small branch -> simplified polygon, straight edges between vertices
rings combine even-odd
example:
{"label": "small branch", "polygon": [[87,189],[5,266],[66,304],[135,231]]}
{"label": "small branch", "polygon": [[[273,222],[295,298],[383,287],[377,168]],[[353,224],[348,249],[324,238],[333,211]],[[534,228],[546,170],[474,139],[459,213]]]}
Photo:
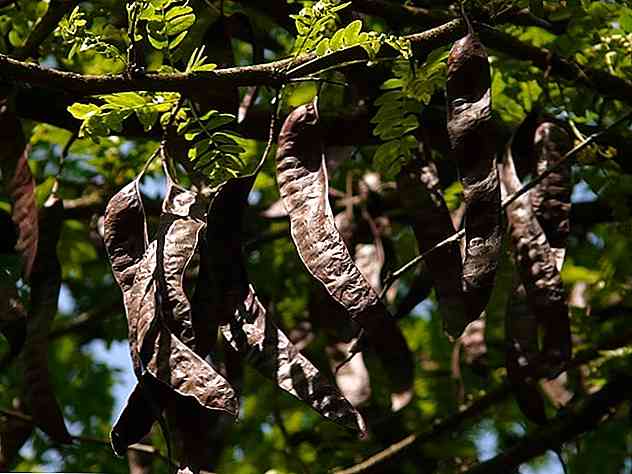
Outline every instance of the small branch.
{"label": "small branch", "polygon": [[[152,455],[162,460],[173,467],[177,467],[177,464],[170,462],[168,458],[161,453],[158,449],[153,446],[144,444],[137,443],[128,447],[129,450],[140,452]],[[88,443],[106,446],[110,448],[111,444],[109,440],[105,439],[88,436],[72,436],[72,441],[79,443]],[[33,418],[29,415],[19,412],[0,408],[0,414],[12,418],[18,419],[26,423],[33,423]]]}
{"label": "small branch", "polygon": [[[415,445],[419,446],[425,442],[436,441],[437,437],[458,430],[466,421],[472,421],[482,416],[484,411],[496,404],[505,400],[512,394],[509,383],[505,382],[473,402],[466,408],[442,420],[436,420],[432,428],[416,434],[412,434],[361,462],[349,468],[340,470],[334,470],[332,474],[359,474]],[[600,352],[626,346],[632,339],[632,329],[621,334],[615,334],[592,347],[577,353],[569,363],[567,369],[575,368],[602,357]],[[628,390],[632,389],[629,379],[628,380]],[[546,432],[549,424],[541,429]],[[513,471],[508,469],[500,472],[505,473]],[[561,415],[555,419],[566,418]]]}
{"label": "small branch", "polygon": [[514,471],[523,463],[545,453],[549,449],[557,450],[565,443],[594,428],[603,422],[603,418],[611,413],[613,409],[632,396],[632,378],[625,376],[616,376],[612,381],[608,383],[599,391],[588,397],[576,406],[572,406],[565,412],[558,415],[552,422],[523,438],[516,444],[490,460],[481,463],[466,472],[470,474],[503,474]]}

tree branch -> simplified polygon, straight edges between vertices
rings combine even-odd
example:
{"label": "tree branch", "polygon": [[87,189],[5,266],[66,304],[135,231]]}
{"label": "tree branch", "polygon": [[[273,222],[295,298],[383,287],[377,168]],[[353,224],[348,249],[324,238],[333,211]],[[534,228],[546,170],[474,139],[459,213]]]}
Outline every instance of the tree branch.
{"label": "tree branch", "polygon": [[[144,444],[137,443],[128,447],[128,450],[130,450],[152,455],[162,460],[173,467],[177,467],[177,465],[170,460],[157,449],[153,446]],[[111,444],[109,440],[90,436],[73,435],[75,436],[71,436],[73,442],[97,444],[106,446],[110,448]],[[12,418],[28,423],[33,423],[33,419],[31,416],[24,413],[0,408],[0,414]],[[60,449],[64,448],[60,445]]]}
{"label": "tree branch", "polygon": [[[433,441],[438,437],[457,430],[466,422],[470,422],[481,417],[488,408],[507,399],[512,393],[507,381],[473,402],[466,408],[442,420],[437,420],[431,429],[416,434],[412,434],[361,462],[349,468],[340,470],[334,470],[332,474],[357,474],[367,472],[375,466],[404,451],[414,446],[421,446],[424,442]],[[618,333],[605,339],[591,348],[578,352],[569,363],[567,369],[572,369],[597,359],[601,356],[600,352],[604,350],[610,350],[627,345],[632,339],[632,329],[622,333]],[[629,377],[628,379],[628,391],[632,389]],[[497,471],[504,474],[512,471],[508,469],[503,471]],[[554,420],[564,419],[562,414]],[[549,424],[541,429],[545,433]],[[556,426],[557,420],[551,423]],[[479,474],[484,471],[475,471]],[[581,404],[579,409],[585,405]]]}
{"label": "tree branch", "polygon": [[523,463],[545,453],[548,449],[558,449],[566,442],[571,440],[585,432],[593,429],[601,423],[604,417],[611,413],[611,410],[632,396],[632,378],[627,376],[615,376],[615,378],[596,393],[588,397],[576,406],[572,406],[565,412],[558,415],[552,422],[523,438],[516,444],[504,452],[489,460],[481,463],[466,472],[470,474],[503,474],[514,471]]}

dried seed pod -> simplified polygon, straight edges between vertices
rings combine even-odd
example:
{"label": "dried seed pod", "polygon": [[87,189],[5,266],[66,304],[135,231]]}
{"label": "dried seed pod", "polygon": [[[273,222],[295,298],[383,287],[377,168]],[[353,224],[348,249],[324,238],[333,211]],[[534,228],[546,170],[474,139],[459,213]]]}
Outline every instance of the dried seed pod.
{"label": "dried seed pod", "polygon": [[[150,395],[152,389],[148,387],[143,387],[139,384],[136,384],[129,395],[125,405],[114,424],[110,435],[112,448],[115,453],[122,456],[127,449],[127,447],[139,442],[150,432],[154,422],[160,412],[160,409]],[[151,384],[151,379],[145,379],[143,382],[147,384]],[[160,386],[154,389],[159,390]]]}
{"label": "dried seed pod", "polygon": [[[15,136],[11,137],[12,142],[0,156],[0,166],[2,170],[3,186],[9,195],[12,206],[12,218],[19,230],[19,236],[15,248],[23,258],[23,273],[27,280],[31,273],[38,245],[38,214],[35,196],[35,183],[29,167],[27,158],[30,148],[27,144],[18,123],[18,127]],[[6,121],[0,112],[0,127]],[[17,157],[11,155],[16,152],[20,153]]]}
{"label": "dried seed pod", "polygon": [[[26,441],[30,438],[33,433],[34,427],[32,423],[21,419],[4,415],[0,415],[0,469],[6,472],[10,472],[18,453]],[[19,413],[24,411],[23,403],[19,399],[15,399],[12,408]]]}
{"label": "dried seed pod", "polygon": [[39,240],[31,277],[31,310],[27,323],[26,341],[24,347],[24,358],[25,400],[33,417],[34,423],[55,441],[61,443],[71,443],[71,438],[65,425],[62,412],[54,395],[48,368],[48,354],[50,326],[56,314],[61,281],[61,268],[57,255],[57,246],[63,221],[63,202],[53,194],[46,202],[40,212],[39,227],[47,238]]}
{"label": "dried seed pod", "polygon": [[130,351],[134,369],[137,377],[141,377],[142,371],[139,356],[139,349],[136,344],[136,322],[132,319],[129,308],[132,287],[138,266],[148,245],[146,218],[139,187],[140,175],[135,180],[128,184],[112,197],[106,208],[104,219],[104,238],[105,248],[110,260],[114,277],[122,291],[128,324]]}
{"label": "dried seed pod", "polygon": [[465,294],[469,320],[476,319],[486,307],[492,291],[502,240],[500,191],[495,159],[496,144],[491,112],[491,80],[487,54],[477,35],[470,31],[465,37],[454,43],[448,58],[447,95],[447,125],[451,148],[451,155],[457,165],[463,189],[466,207],[465,216],[465,257],[463,263],[463,289]]}
{"label": "dried seed pod", "polygon": [[[253,288],[249,283],[241,246],[243,218],[247,204],[247,198],[256,177],[256,173],[228,180],[220,189],[212,201],[207,217],[207,235],[209,271],[210,275],[220,275],[210,289],[213,296],[223,302],[224,307],[217,314],[221,323],[220,330],[225,340],[262,374],[272,379],[277,385],[311,406],[315,410],[327,418],[362,432],[366,430],[362,418],[349,403],[294,346],[283,332],[276,327],[257,298]],[[232,315],[228,319],[228,309],[232,310]]]}
{"label": "dried seed pod", "polygon": [[[543,327],[544,333],[541,358],[537,364],[535,376],[556,377],[563,369],[571,355],[571,343],[570,324],[564,289],[556,265],[555,257],[544,233],[532,210],[528,192],[518,198],[507,207],[507,212],[514,255],[525,290],[530,310],[537,317],[538,323]],[[522,186],[515,169],[509,149],[502,168],[503,184],[509,194],[516,192]]]}
{"label": "dried seed pod", "polygon": [[274,381],[279,387],[305,402],[324,417],[362,433],[366,431],[362,417],[329,381],[322,376],[317,368],[298,351],[283,332],[278,329],[266,314],[265,309],[256,296],[254,289],[250,285],[248,295],[235,318],[230,323],[221,326],[222,334],[229,344],[260,372]]}
{"label": "dried seed pod", "polygon": [[[440,190],[436,168],[433,163],[422,163],[418,159],[403,167],[397,178],[397,183],[403,205],[411,218],[420,253],[425,252],[450,236],[455,232],[451,217]],[[436,290],[439,308],[442,315],[445,333],[457,339],[471,320],[466,313],[462,287],[463,269],[459,244],[455,241],[428,254],[424,259],[425,264]]]}
{"label": "dried seed pod", "polygon": [[318,124],[318,115],[314,103],[300,106],[288,116],[279,136],[277,152],[277,178],[282,199],[290,217],[291,234],[299,255],[309,272],[322,283],[332,297],[346,309],[353,320],[365,329],[367,338],[390,375],[394,403],[401,404],[401,400],[410,397],[414,375],[414,366],[411,353],[395,320],[388,312],[377,294],[356,267],[342,238],[334,225],[334,219],[328,199],[328,181],[322,143],[322,132]]}
{"label": "dried seed pod", "polygon": [[[9,352],[4,356],[6,361],[10,361],[21,351],[26,335],[26,313],[22,305],[14,282],[5,277],[4,279],[0,279],[0,333],[7,339],[9,346]],[[10,214],[2,210],[0,213],[0,259],[11,259],[15,254],[15,248],[18,238],[18,230],[11,218]]]}
{"label": "dried seed pod", "polygon": [[[128,309],[131,320],[137,321],[136,344],[140,351],[140,359],[143,369],[141,385],[144,396],[161,408],[174,396],[176,400],[184,399],[204,410],[224,412],[235,417],[238,411],[238,401],[234,391],[230,385],[217,371],[170,332],[158,316],[159,311],[157,285],[155,278],[157,270],[157,245],[154,240],[150,245],[138,267],[131,291]],[[140,401],[139,397],[130,397],[124,411],[113,428],[111,436],[112,440],[130,440],[130,434],[124,432],[127,420],[134,419],[133,413],[126,413],[140,408],[147,409],[147,405],[131,404]],[[116,452],[120,454],[125,451],[122,442],[116,441]],[[154,390],[155,385],[169,388],[166,396],[162,390]]]}
{"label": "dried seed pod", "polygon": [[[566,161],[554,172],[550,174],[530,192],[532,208],[549,242],[550,246],[556,255],[556,265],[560,271],[564,258],[565,250],[570,230],[570,212],[571,204],[570,199],[572,190],[570,161]],[[551,121],[544,121],[535,129],[534,142],[534,150],[536,158],[536,170],[539,174],[558,164],[565,153],[571,149],[572,145],[571,136],[563,126]]]}
{"label": "dried seed pod", "polygon": [[537,378],[532,377],[536,369],[532,366],[538,363],[539,352],[538,341],[538,321],[527,305],[527,298],[524,286],[516,281],[515,289],[512,296],[509,300],[505,316],[505,338],[506,342],[505,361],[508,379],[517,402],[524,415],[530,420],[538,424],[546,424],[546,417],[544,400],[537,386]]}
{"label": "dried seed pod", "polygon": [[192,322],[191,306],[184,288],[184,274],[198,246],[200,234],[205,225],[204,217],[205,208],[200,201],[197,194],[180,187],[173,182],[168,175],[168,189],[161,214],[157,242],[158,285],[161,296],[161,314],[170,330],[186,345],[195,350],[195,338]]}

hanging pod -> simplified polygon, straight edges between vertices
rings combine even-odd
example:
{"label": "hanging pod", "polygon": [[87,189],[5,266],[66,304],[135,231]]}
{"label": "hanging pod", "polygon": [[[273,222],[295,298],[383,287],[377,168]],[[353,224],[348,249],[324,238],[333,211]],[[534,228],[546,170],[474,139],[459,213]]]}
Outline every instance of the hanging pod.
{"label": "hanging pod", "polygon": [[[138,186],[142,174],[113,197],[107,207],[105,221],[106,249],[111,260],[115,277],[123,293],[128,319],[130,346],[139,384],[133,390],[111,433],[114,451],[121,455],[129,445],[139,441],[147,432],[164,407],[183,399],[192,401],[192,406],[209,411],[222,411],[236,417],[238,409],[237,397],[231,386],[215,369],[179,339],[183,335],[187,337],[186,315],[191,313],[184,291],[181,287],[183,273],[196,247],[195,241],[204,223],[199,217],[188,219],[200,209],[191,204],[196,201],[194,194],[175,186],[171,177],[167,178],[169,184],[164,202],[158,242],[147,243],[146,220]],[[134,229],[136,233],[133,237],[126,234],[125,229]],[[174,225],[175,216],[183,217],[184,221]],[[185,322],[180,328],[178,322]]]}
{"label": "hanging pod", "polygon": [[463,286],[468,322],[478,318],[486,307],[492,292],[502,241],[500,189],[495,157],[496,149],[496,135],[491,112],[491,78],[486,50],[470,26],[469,34],[454,43],[449,55],[446,90],[447,100],[447,127],[451,147],[450,154],[457,166],[464,195],[465,207],[465,255],[463,261]]}
{"label": "hanging pod", "polygon": [[356,410],[307,358],[302,355],[285,335],[266,314],[266,310],[257,297],[253,286],[249,284],[242,248],[243,236],[242,226],[248,196],[267,154],[265,152],[254,173],[229,180],[221,186],[211,203],[207,216],[207,233],[206,237],[208,273],[213,281],[209,289],[213,307],[224,305],[213,314],[220,325],[220,331],[230,347],[236,351],[259,372],[273,381],[281,388],[306,403],[323,416],[354,430],[365,432],[364,422]]}
{"label": "hanging pod", "polygon": [[[454,225],[440,189],[437,171],[434,163],[424,161],[418,154],[416,159],[404,166],[398,176],[397,183],[403,206],[412,220],[412,225],[420,253],[425,252],[455,233]],[[443,321],[444,331],[454,339],[458,338],[471,320],[466,313],[462,286],[463,268],[459,243],[455,241],[430,252],[423,260],[436,290],[438,305]],[[425,273],[421,273],[422,279]]]}
{"label": "hanging pod", "polygon": [[[507,213],[513,250],[519,273],[526,292],[528,306],[544,333],[541,350],[537,360],[532,363],[531,376],[537,378],[544,376],[551,378],[561,374],[571,355],[571,341],[570,324],[565,293],[556,263],[556,259],[547,238],[532,210],[529,192],[515,199],[507,208]],[[503,183],[508,194],[513,194],[522,187],[514,166],[511,151],[508,147],[502,169]]]}
{"label": "hanging pod", "polygon": [[379,358],[390,379],[392,391],[392,406],[397,409],[406,404],[412,396],[412,388],[414,377],[414,365],[411,352],[395,320],[389,313],[377,294],[355,265],[341,236],[335,226],[332,212],[328,199],[328,180],[323,151],[322,131],[318,124],[318,114],[314,102],[297,108],[287,118],[279,136],[277,152],[277,179],[282,199],[290,218],[292,239],[303,262],[310,273],[365,331],[367,339]]}

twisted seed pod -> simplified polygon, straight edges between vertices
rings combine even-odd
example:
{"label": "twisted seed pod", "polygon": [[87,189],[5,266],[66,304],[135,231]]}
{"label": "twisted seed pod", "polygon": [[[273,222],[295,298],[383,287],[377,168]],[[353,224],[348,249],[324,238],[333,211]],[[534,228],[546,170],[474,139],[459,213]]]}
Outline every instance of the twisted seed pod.
{"label": "twisted seed pod", "polygon": [[195,338],[192,321],[191,306],[184,288],[184,275],[197,249],[201,233],[205,225],[204,215],[206,210],[199,199],[197,194],[178,186],[169,179],[167,196],[163,204],[163,209],[161,214],[157,242],[158,283],[162,304],[162,315],[169,329],[186,345],[195,349]]}
{"label": "twisted seed pod", "polygon": [[495,133],[491,113],[491,80],[487,53],[475,33],[471,32],[453,45],[448,58],[447,97],[448,120],[447,125],[451,148],[451,155],[458,167],[460,180],[463,186],[465,205],[465,257],[463,263],[463,284],[469,321],[476,319],[487,305],[493,286],[502,240],[500,190],[495,158]]}
{"label": "twisted seed pod", "polygon": [[[431,163],[425,163],[415,160],[403,167],[397,179],[397,184],[404,207],[413,220],[412,225],[421,254],[452,235],[455,231],[449,212],[440,190],[436,167]],[[463,269],[459,245],[456,241],[443,246],[428,254],[423,260],[436,288],[439,309],[442,315],[445,333],[457,339],[470,321],[465,311],[462,283]]]}
{"label": "twisted seed pod", "polygon": [[277,151],[277,178],[281,196],[290,217],[292,239],[304,264],[313,277],[323,284],[329,294],[346,309],[352,319],[365,329],[368,341],[375,350],[383,365],[388,371],[392,387],[394,405],[401,405],[403,400],[410,398],[414,376],[414,366],[410,350],[394,318],[390,315],[377,294],[363,276],[354,263],[335,224],[328,198],[328,181],[322,145],[322,132],[318,125],[318,115],[314,104],[308,104],[295,109],[287,118],[280,133]]}
{"label": "twisted seed pod", "polygon": [[35,183],[28,164],[28,155],[30,150],[23,133],[20,122],[14,112],[9,109],[7,97],[2,97],[0,101],[0,141],[3,145],[0,155],[0,169],[2,173],[2,186],[9,196],[12,206],[12,218],[19,231],[18,239],[15,248],[23,258],[23,273],[27,280],[29,279],[37,250],[38,242],[38,213],[35,195]]}
{"label": "twisted seed pod", "polygon": [[[197,238],[205,223],[201,218],[204,212],[193,193],[176,186],[170,178],[168,191],[164,202],[158,242],[152,242],[147,249],[146,222],[138,187],[139,177],[115,195],[107,207],[105,223],[106,247],[113,265],[114,275],[123,292],[128,320],[131,352],[139,382],[134,388],[111,433],[112,444],[116,454],[122,454],[130,444],[140,441],[150,430],[154,420],[158,418],[164,408],[178,405],[203,417],[209,412],[223,411],[235,417],[238,409],[236,396],[233,389],[221,375],[178,338],[182,334],[192,343],[190,306],[182,285],[183,274],[197,246]],[[179,332],[177,337],[168,327]],[[125,232],[132,229],[134,236]]]}
{"label": "twisted seed pod", "polygon": [[525,288],[522,284],[516,284],[512,297],[509,299],[505,317],[505,337],[506,341],[505,362],[507,370],[507,375],[517,402],[521,410],[527,418],[538,424],[546,423],[544,400],[537,386],[537,379],[533,379],[534,365],[537,361],[539,355],[538,338],[538,322],[527,304]]}
{"label": "twisted seed pod", "polygon": [[114,277],[122,292],[128,324],[130,351],[134,369],[137,377],[141,377],[142,372],[139,356],[139,349],[136,344],[137,338],[135,333],[137,325],[133,319],[129,309],[132,287],[138,266],[143,257],[148,244],[146,218],[139,187],[140,175],[113,196],[106,207],[104,218],[104,238],[105,248],[110,260]]}
{"label": "twisted seed pod", "polygon": [[[532,364],[535,370],[534,377],[542,376],[555,377],[563,370],[571,355],[571,343],[570,324],[564,289],[556,265],[555,256],[541,227],[532,210],[528,192],[518,198],[507,207],[507,212],[514,255],[526,293],[530,310],[537,318],[538,324],[543,327],[544,333],[541,356],[536,364]],[[503,182],[508,194],[512,194],[522,187],[516,172],[510,152],[508,152],[502,168]]]}
{"label": "twisted seed pod", "polygon": [[[562,265],[570,229],[571,187],[571,168],[570,161],[565,161],[560,167],[546,177],[530,192],[532,208],[546,236],[552,250],[556,255],[556,264],[559,271]],[[536,128],[534,139],[534,150],[536,158],[536,173],[540,174],[559,163],[561,159],[572,147],[572,142],[570,134],[563,126],[551,121],[545,121]]]}
{"label": "twisted seed pod", "polygon": [[57,255],[57,246],[63,222],[63,202],[53,194],[46,202],[40,212],[39,227],[47,238],[39,240],[36,256],[31,275],[31,311],[28,317],[24,354],[25,401],[33,417],[34,423],[55,441],[61,443],[71,443],[71,437],[65,425],[62,412],[54,395],[48,368],[48,354],[50,326],[56,314],[61,281],[61,268]]}
{"label": "twisted seed pod", "polygon": [[365,433],[364,422],[359,414],[331,383],[322,376],[317,368],[297,350],[286,335],[276,327],[257,298],[254,288],[249,284],[241,247],[243,219],[248,196],[256,178],[256,173],[228,180],[220,189],[212,201],[207,217],[207,234],[209,273],[222,281],[213,283],[210,289],[215,298],[223,298],[224,304],[234,312],[226,322],[227,310],[223,309],[219,316],[221,323],[220,329],[224,338],[244,359],[265,376],[274,381],[278,386],[306,403],[323,416],[360,432]]}

